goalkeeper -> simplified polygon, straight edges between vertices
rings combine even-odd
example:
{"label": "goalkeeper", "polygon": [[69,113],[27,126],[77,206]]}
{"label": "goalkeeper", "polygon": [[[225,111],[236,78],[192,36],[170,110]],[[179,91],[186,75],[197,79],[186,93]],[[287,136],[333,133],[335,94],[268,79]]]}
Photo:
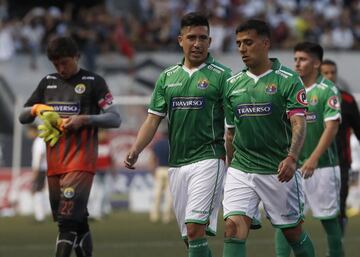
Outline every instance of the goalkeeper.
{"label": "goalkeeper", "polygon": [[19,118],[20,122],[24,124],[33,122],[37,116],[44,122],[39,126],[40,134],[47,143],[47,152],[49,195],[53,216],[58,225],[58,232],[55,255],[57,257],[70,257],[73,248],[77,257],[87,257],[92,256],[92,241],[88,221],[87,203],[94,175],[97,156],[97,135],[98,127],[107,128],[120,127],[120,116],[112,102],[112,96],[104,79],[96,74],[80,68],[78,64],[80,55],[77,45],[70,37],[58,37],[49,42],[47,49],[47,56],[54,66],[57,72],[46,76],[41,80],[38,86],[25,104]]}

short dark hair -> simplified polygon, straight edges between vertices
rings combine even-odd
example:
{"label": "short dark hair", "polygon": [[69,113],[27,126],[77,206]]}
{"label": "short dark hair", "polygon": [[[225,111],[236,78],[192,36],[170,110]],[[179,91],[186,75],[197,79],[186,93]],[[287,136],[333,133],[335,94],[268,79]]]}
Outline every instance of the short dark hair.
{"label": "short dark hair", "polygon": [[183,29],[184,27],[193,26],[205,26],[207,27],[209,32],[210,32],[210,29],[208,20],[207,16],[199,12],[190,12],[182,17],[181,22],[180,29]]}
{"label": "short dark hair", "polygon": [[337,71],[337,64],[333,61],[329,59],[324,59],[321,64],[322,65],[330,65],[334,66]]}
{"label": "short dark hair", "polygon": [[324,51],[322,47],[318,44],[316,43],[310,42],[304,41],[306,42],[301,42],[295,45],[294,50],[294,52],[300,51],[305,52],[315,57],[322,62]]}
{"label": "short dark hair", "polygon": [[255,30],[258,35],[264,36],[270,39],[271,38],[271,34],[269,25],[265,22],[261,20],[253,19],[251,19],[239,25],[236,29],[236,34],[240,32],[242,32],[250,30]]}
{"label": "short dark hair", "polygon": [[47,56],[49,60],[54,60],[65,57],[72,57],[79,56],[80,54],[79,49],[77,44],[72,38],[68,37],[56,37],[49,42],[47,48]]}

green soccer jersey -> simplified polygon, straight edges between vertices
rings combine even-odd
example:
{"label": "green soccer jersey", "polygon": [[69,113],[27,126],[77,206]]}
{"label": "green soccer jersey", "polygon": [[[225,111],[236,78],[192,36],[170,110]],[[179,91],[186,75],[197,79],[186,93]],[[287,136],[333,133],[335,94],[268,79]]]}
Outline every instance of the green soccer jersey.
{"label": "green soccer jersey", "polygon": [[277,173],[279,163],[287,156],[291,143],[292,133],[289,116],[297,113],[304,114],[307,105],[305,90],[303,84],[296,73],[290,69],[281,65],[277,59],[270,59],[273,63],[271,70],[259,76],[256,76],[247,70],[242,71],[229,79],[225,93],[225,106],[226,126],[235,129],[235,134],[233,143],[235,151],[231,165],[232,167],[248,173],[275,174]]}
{"label": "green soccer jersey", "polygon": [[170,149],[169,165],[173,167],[177,167],[207,159],[217,158],[221,158],[225,156],[224,140],[224,126],[223,95],[226,81],[231,75],[230,69],[216,62],[210,54],[205,62],[196,69],[190,70],[185,67],[182,63],[171,67],[162,72],[156,83],[155,89],[152,96],[149,108],[149,113],[161,116],[168,116],[169,139]]}
{"label": "green soccer jersey", "polygon": [[[308,103],[309,101],[308,111],[306,116],[307,124],[307,132],[305,142],[299,158],[300,164],[304,164],[305,160],[310,156],[318,144],[325,127],[325,121],[341,119],[340,102],[340,98],[339,91],[331,81],[325,79],[323,76],[319,75],[315,84],[308,88],[306,88]],[[320,158],[318,164],[318,168],[334,166],[338,164],[338,158],[335,140],[333,142]]]}

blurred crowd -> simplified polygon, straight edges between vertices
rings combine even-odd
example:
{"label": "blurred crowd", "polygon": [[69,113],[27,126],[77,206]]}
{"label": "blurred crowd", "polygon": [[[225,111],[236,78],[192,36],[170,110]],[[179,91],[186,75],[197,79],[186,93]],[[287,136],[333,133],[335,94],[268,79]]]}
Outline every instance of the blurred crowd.
{"label": "blurred crowd", "polygon": [[184,13],[195,10],[207,12],[211,21],[212,51],[223,52],[233,51],[236,47],[234,41],[236,25],[248,18],[260,18],[268,21],[273,30],[273,49],[284,49],[291,48],[296,41],[309,40],[318,42],[326,49],[337,49],[341,50],[360,49],[360,0],[124,0],[120,1],[112,0],[100,1],[91,7],[75,6],[70,2],[60,7],[55,6],[47,7],[34,7],[21,17],[11,16],[7,9],[7,0],[0,0],[0,60],[10,59],[13,54],[20,52],[26,52],[34,56],[31,66],[36,69],[36,55],[43,50],[46,43],[51,37],[58,35],[72,35],[79,43],[84,54],[86,63],[89,70],[95,68],[95,54],[113,51],[117,51],[131,61],[136,51],[147,51],[151,50],[172,51],[178,50],[176,39],[179,32],[179,20]]}

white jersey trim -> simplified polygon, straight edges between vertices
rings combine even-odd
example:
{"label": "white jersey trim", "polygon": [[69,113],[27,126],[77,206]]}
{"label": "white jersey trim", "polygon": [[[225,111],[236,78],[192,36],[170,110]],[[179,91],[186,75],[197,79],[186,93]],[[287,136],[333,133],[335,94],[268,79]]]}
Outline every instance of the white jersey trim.
{"label": "white jersey trim", "polygon": [[324,122],[329,121],[335,120],[339,120],[341,123],[342,118],[340,113],[339,113],[334,116],[328,117],[324,119]]}
{"label": "white jersey trim", "polygon": [[226,122],[226,118],[225,120],[225,127],[228,128],[235,128],[235,125],[231,125]]}
{"label": "white jersey trim", "polygon": [[214,64],[209,64],[212,66],[213,66],[218,69],[222,71],[224,71],[226,70],[221,67]]}
{"label": "white jersey trim", "polygon": [[191,69],[187,68],[184,64],[182,67],[184,71],[188,73],[190,77],[196,72],[200,70],[206,66],[208,65],[206,63],[202,63],[201,65],[195,68]]}
{"label": "white jersey trim", "polygon": [[161,117],[165,117],[166,115],[166,113],[163,113],[159,112],[149,109],[148,108],[148,113],[150,113]]}
{"label": "white jersey trim", "polygon": [[246,71],[247,76],[248,76],[254,80],[255,82],[256,83],[257,83],[259,79],[271,73],[272,72],[274,71],[271,69],[267,71],[262,74],[258,75],[258,76],[254,74],[249,71]]}

